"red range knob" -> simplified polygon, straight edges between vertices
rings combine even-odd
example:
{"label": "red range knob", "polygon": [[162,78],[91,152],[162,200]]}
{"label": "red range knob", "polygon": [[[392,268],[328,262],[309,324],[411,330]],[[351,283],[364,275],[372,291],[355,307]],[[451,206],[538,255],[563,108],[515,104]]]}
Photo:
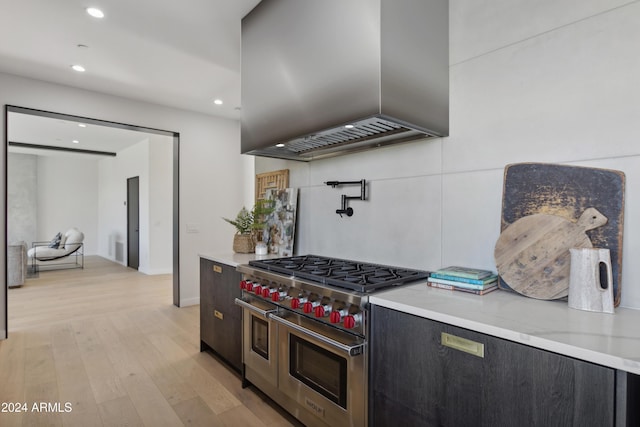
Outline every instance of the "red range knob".
{"label": "red range knob", "polygon": [[345,328],[350,329],[355,327],[356,323],[356,321],[353,315],[348,315],[344,317],[344,322],[343,324]]}
{"label": "red range knob", "polygon": [[246,281],[245,280],[241,280],[240,283],[240,289],[245,289],[246,285]]}
{"label": "red range knob", "polygon": [[262,291],[262,286],[260,285],[255,285],[255,287],[253,289],[256,295],[261,295]]}
{"label": "red range knob", "polygon": [[303,306],[303,309],[304,313],[311,313],[313,310],[313,304],[310,302],[305,302]]}
{"label": "red range knob", "polygon": [[325,310],[323,306],[318,306],[316,307],[315,308],[315,317],[320,318],[325,316]]}
{"label": "red range knob", "polygon": [[265,287],[262,290],[262,296],[265,298],[269,298],[271,291],[269,288]]}
{"label": "red range knob", "polygon": [[250,281],[246,281],[244,289],[249,292],[252,292],[253,290],[253,283]]}
{"label": "red range knob", "polygon": [[294,309],[299,309],[300,307],[300,302],[299,298],[292,298],[291,303],[291,308]]}
{"label": "red range knob", "polygon": [[286,291],[277,291],[277,290],[271,294],[271,298],[273,302],[277,302],[282,301],[286,299],[288,295]]}
{"label": "red range knob", "polygon": [[336,311],[332,311],[330,315],[330,322],[335,324],[340,323],[341,319],[341,315],[340,312]]}

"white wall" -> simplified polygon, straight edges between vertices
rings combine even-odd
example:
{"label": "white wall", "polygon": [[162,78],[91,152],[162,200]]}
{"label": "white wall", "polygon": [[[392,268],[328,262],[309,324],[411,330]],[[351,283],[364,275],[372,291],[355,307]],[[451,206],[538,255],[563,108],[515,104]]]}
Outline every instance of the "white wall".
{"label": "white wall", "polygon": [[[101,160],[99,165],[100,175],[100,209],[99,222],[101,255],[108,259],[127,265],[127,179],[137,177],[139,178],[139,205],[140,227],[139,238],[140,242],[139,253],[139,269],[143,271],[148,268],[149,258],[148,220],[149,202],[149,184],[148,141],[145,140],[119,152],[118,156]],[[123,260],[117,260],[115,254],[115,242],[122,244],[123,248]]]}
{"label": "white wall", "polygon": [[173,217],[172,213],[173,153],[172,139],[168,137],[152,135],[149,140],[149,215],[148,219],[149,233],[149,262],[146,274],[163,274],[172,272],[172,250],[173,246],[172,237],[172,225]]}
{"label": "white wall", "polygon": [[[640,73],[640,2],[591,0],[542,1],[516,0],[450,0],[450,137],[427,141],[421,141],[307,164],[263,159],[256,160],[256,173],[290,167],[292,186],[300,186],[297,253],[316,253],[426,269],[458,264],[495,269],[493,250],[499,234],[504,165],[517,162],[550,162],[622,170],[626,175],[626,187],[621,306],[640,308],[640,264],[633,261],[640,256],[640,161],[640,85],[637,80]],[[334,189],[323,184],[327,180],[358,180],[364,178],[370,182],[368,202],[351,201],[355,214],[350,218],[336,216],[341,193],[357,194],[357,188],[345,187]]]}
{"label": "white wall", "polygon": [[[99,247],[98,254],[107,259],[126,265],[126,242],[127,238],[126,221],[126,180],[126,174],[118,169],[120,158],[101,159],[98,165],[99,185],[98,213],[99,235]],[[116,243],[122,244],[122,259],[116,259]]]}
{"label": "white wall", "polygon": [[[124,265],[128,265],[127,252],[127,179],[135,177],[139,177],[139,271],[146,274],[170,274],[172,270],[172,201],[172,155],[173,142],[171,137],[146,134],[140,134],[145,136],[144,140],[118,153],[116,157],[102,159],[99,164],[99,226],[100,255],[106,258]],[[116,254],[116,244],[121,244],[123,257],[119,260]]]}
{"label": "white wall", "polygon": [[85,234],[85,254],[95,254],[97,250],[97,187],[96,158],[82,155],[45,156],[11,153],[8,157],[8,173],[7,201],[9,208],[7,229],[9,242],[25,241],[29,247],[35,241],[49,241],[59,232],[64,233],[74,226]]}
{"label": "white wall", "polygon": [[97,253],[98,232],[98,182],[97,167],[98,161],[94,156],[78,155],[72,156],[37,156],[37,233],[35,241],[50,241],[59,231],[63,234],[73,226],[84,233],[84,255],[92,255]]}
{"label": "white wall", "polygon": [[[247,181],[246,167],[252,168],[252,160],[243,158],[239,153],[239,123],[234,121],[93,92],[0,73],[0,103],[63,113],[176,132],[180,133],[180,284],[180,305],[195,304],[199,303],[199,265],[198,252],[229,252],[234,232],[220,217],[234,215],[247,198],[245,188],[253,188],[253,184]],[[5,330],[4,293],[0,292],[0,338]],[[195,225],[197,232],[185,233],[186,223]],[[6,270],[3,247],[0,254],[0,266]],[[0,127],[4,127],[5,117],[3,113],[0,117]],[[4,185],[5,174],[0,172],[0,184]],[[5,205],[1,209],[4,215]]]}

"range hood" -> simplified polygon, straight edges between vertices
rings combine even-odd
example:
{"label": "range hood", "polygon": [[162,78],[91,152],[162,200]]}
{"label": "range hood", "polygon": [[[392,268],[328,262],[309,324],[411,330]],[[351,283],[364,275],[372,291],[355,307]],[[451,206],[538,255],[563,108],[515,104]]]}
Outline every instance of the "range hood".
{"label": "range hood", "polygon": [[262,0],[242,21],[241,84],[242,117],[241,124],[241,151],[246,154],[306,161],[422,138],[448,135],[449,118],[448,49],[448,0]]}

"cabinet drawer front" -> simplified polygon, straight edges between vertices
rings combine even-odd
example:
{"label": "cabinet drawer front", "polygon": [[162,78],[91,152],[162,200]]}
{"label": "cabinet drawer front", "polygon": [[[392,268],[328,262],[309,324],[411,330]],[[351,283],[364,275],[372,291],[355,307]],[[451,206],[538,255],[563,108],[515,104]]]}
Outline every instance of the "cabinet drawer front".
{"label": "cabinet drawer front", "polygon": [[[370,356],[370,392],[374,426],[398,425],[487,426],[495,427],[586,426],[613,426],[615,421],[616,389],[615,371],[609,368],[458,327],[373,305],[371,312]],[[482,350],[484,357],[477,357]]]}

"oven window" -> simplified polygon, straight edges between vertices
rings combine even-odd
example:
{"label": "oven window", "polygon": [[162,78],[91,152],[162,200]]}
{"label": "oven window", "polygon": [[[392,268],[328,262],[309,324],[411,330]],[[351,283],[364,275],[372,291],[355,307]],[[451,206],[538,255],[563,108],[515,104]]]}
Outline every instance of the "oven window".
{"label": "oven window", "polygon": [[269,360],[269,331],[268,324],[265,320],[258,318],[254,316],[251,316],[252,321],[251,328],[251,347],[254,352],[266,359]]}
{"label": "oven window", "polygon": [[347,362],[345,358],[328,351],[295,335],[289,334],[290,340],[290,364],[289,371],[292,376],[337,404],[346,409]]}

